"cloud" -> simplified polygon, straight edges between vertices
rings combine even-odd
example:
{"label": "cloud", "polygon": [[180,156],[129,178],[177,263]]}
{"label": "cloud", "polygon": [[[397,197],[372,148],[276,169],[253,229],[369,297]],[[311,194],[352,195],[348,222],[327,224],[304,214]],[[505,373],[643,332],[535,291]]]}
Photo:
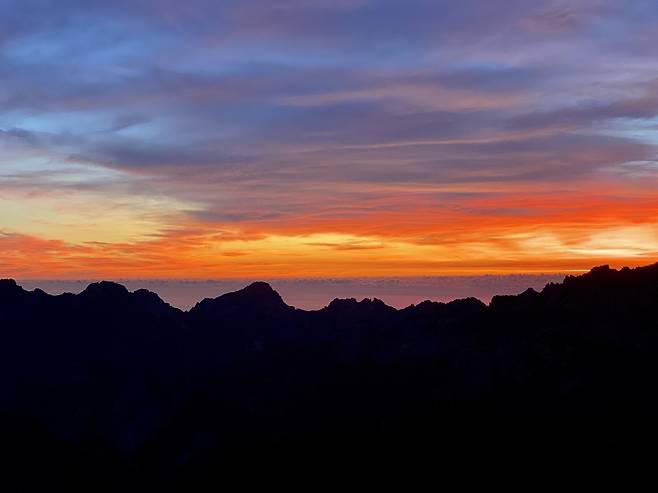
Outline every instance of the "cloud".
{"label": "cloud", "polygon": [[[485,233],[499,239],[520,227],[541,232],[543,239],[567,235],[561,228],[570,221],[583,227],[623,226],[626,221],[654,222],[653,198],[646,185],[655,175],[656,141],[651,129],[658,114],[656,94],[655,27],[658,9],[652,2],[599,0],[574,2],[382,0],[286,1],[160,1],[0,0],[0,12],[7,25],[0,35],[0,199],[21,213],[4,214],[13,233],[46,238],[39,211],[48,211],[50,240],[57,229],[78,239],[96,235],[89,216],[102,211],[97,223],[105,225],[115,204],[132,235],[159,239],[145,258],[148,265],[163,266],[165,240],[173,242],[209,269],[215,255],[242,267],[256,261],[241,244],[216,252],[216,242],[254,242],[279,248],[272,238],[338,234],[380,238],[411,245],[462,244],[465,257],[483,247],[473,239]],[[380,255],[379,266],[396,251],[358,240],[336,242],[304,239],[327,255]],[[611,182],[641,210],[634,215],[621,205],[619,216],[613,215]],[[110,254],[125,256],[129,248],[89,247],[106,265],[135,267],[111,261]],[[609,206],[593,209],[591,222],[578,217],[598,200],[602,189]],[[490,253],[516,252],[518,242],[501,239]],[[571,200],[585,205],[565,211],[561,194],[566,189]],[[91,198],[103,207],[79,207]],[[118,242],[111,231],[96,238]],[[540,206],[533,199],[538,193],[547,201]]]}
{"label": "cloud", "polygon": [[658,116],[658,98],[655,94],[655,89],[658,85],[654,82],[651,89],[647,94],[640,97],[621,99],[608,102],[592,101],[573,106],[565,107],[553,110],[519,116],[511,121],[512,128],[527,128],[531,127],[571,129],[588,129],[592,124],[623,118],[648,120]]}
{"label": "cloud", "polygon": [[576,4],[560,0],[555,1],[546,2],[521,21],[521,25],[525,28],[531,31],[535,31],[553,33],[558,33],[580,29],[587,23],[606,13],[607,7],[606,2],[598,0],[582,0]]}

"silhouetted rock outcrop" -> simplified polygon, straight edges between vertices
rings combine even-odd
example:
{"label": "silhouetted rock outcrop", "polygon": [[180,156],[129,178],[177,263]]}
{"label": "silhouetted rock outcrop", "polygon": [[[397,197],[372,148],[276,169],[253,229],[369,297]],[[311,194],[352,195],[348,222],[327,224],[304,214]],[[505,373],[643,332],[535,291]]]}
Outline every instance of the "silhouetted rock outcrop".
{"label": "silhouetted rock outcrop", "polygon": [[[108,476],[119,486],[125,478],[154,477],[172,484],[238,465],[294,460],[295,465],[318,455],[338,457],[362,454],[381,460],[396,451],[434,454],[441,465],[494,443],[514,444],[520,450],[563,450],[563,443],[605,421],[605,432],[587,432],[587,445],[602,451],[624,439],[629,426],[641,427],[643,436],[653,436],[653,417],[658,411],[655,383],[658,376],[658,264],[637,269],[598,267],[583,275],[514,296],[496,296],[488,306],[473,298],[444,303],[426,301],[398,311],[379,300],[337,299],[321,310],[307,311],[291,308],[267,283],[257,282],[237,292],[202,301],[187,313],[172,307],[147,290],[132,292],[113,282],[93,283],[78,295],[51,296],[40,290],[27,292],[11,280],[0,280],[0,431],[8,445],[24,451],[26,446],[43,451],[34,461],[60,471],[78,463],[91,477]],[[17,468],[30,459],[16,452]],[[427,452],[422,443],[437,443]],[[500,455],[490,449],[487,457]]]}
{"label": "silhouetted rock outcrop", "polygon": [[294,309],[286,304],[278,293],[268,284],[264,282],[255,282],[241,290],[223,295],[213,299],[205,299],[192,308],[189,313],[190,318],[205,322],[223,322],[234,315],[245,317],[275,317],[289,312]]}

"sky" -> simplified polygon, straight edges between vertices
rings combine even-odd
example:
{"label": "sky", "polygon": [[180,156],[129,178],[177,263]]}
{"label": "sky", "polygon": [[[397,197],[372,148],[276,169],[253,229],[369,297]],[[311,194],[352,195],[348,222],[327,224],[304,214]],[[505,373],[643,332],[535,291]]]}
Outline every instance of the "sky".
{"label": "sky", "polygon": [[579,271],[599,264],[638,265],[658,261],[658,2],[647,0],[459,0],[276,0],[111,0],[0,0],[0,275],[26,279],[125,278],[179,279],[461,275]]}

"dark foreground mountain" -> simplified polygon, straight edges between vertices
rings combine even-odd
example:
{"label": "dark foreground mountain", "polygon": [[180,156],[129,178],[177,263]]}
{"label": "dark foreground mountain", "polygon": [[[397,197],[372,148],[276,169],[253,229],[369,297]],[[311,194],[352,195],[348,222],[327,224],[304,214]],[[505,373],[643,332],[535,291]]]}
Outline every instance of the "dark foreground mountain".
{"label": "dark foreground mountain", "polygon": [[1,467],[28,483],[45,479],[55,484],[72,479],[90,491],[136,489],[139,484],[184,490],[201,481],[218,480],[245,470],[257,476],[267,469],[295,475],[309,468],[330,476],[349,462],[361,469],[375,463],[380,470],[410,462],[444,475],[484,464],[504,464],[519,470],[541,454],[557,458],[604,455],[623,447],[654,440],[658,401],[658,265],[617,271],[601,266],[586,274],[516,296],[495,297],[488,306],[473,298],[446,303],[424,302],[398,311],[377,300],[335,300],[322,310],[304,311],[288,306],[267,283],[255,283],[237,292],[202,301],[187,313],[171,307],[153,293],[143,290],[132,292],[113,282],[94,283],[78,295],[51,296],[39,290],[25,291],[12,280],[0,281],[0,431],[5,459]]}

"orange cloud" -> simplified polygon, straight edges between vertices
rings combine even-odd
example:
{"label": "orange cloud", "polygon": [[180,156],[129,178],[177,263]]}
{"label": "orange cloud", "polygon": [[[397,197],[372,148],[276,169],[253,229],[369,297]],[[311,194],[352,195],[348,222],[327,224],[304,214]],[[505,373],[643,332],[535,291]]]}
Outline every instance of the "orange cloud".
{"label": "orange cloud", "polygon": [[7,232],[0,235],[0,269],[4,275],[21,278],[191,278],[425,275],[518,272],[559,272],[586,269],[596,264],[638,265],[658,259],[658,194],[650,193],[625,197],[615,190],[603,186],[586,194],[575,191],[562,192],[519,191],[482,198],[465,196],[444,209],[422,201],[414,208],[414,200],[395,211],[365,213],[348,217],[334,216],[325,212],[289,220],[256,221],[230,225],[199,222],[161,232],[152,239],[129,242],[86,242],[72,243]]}

